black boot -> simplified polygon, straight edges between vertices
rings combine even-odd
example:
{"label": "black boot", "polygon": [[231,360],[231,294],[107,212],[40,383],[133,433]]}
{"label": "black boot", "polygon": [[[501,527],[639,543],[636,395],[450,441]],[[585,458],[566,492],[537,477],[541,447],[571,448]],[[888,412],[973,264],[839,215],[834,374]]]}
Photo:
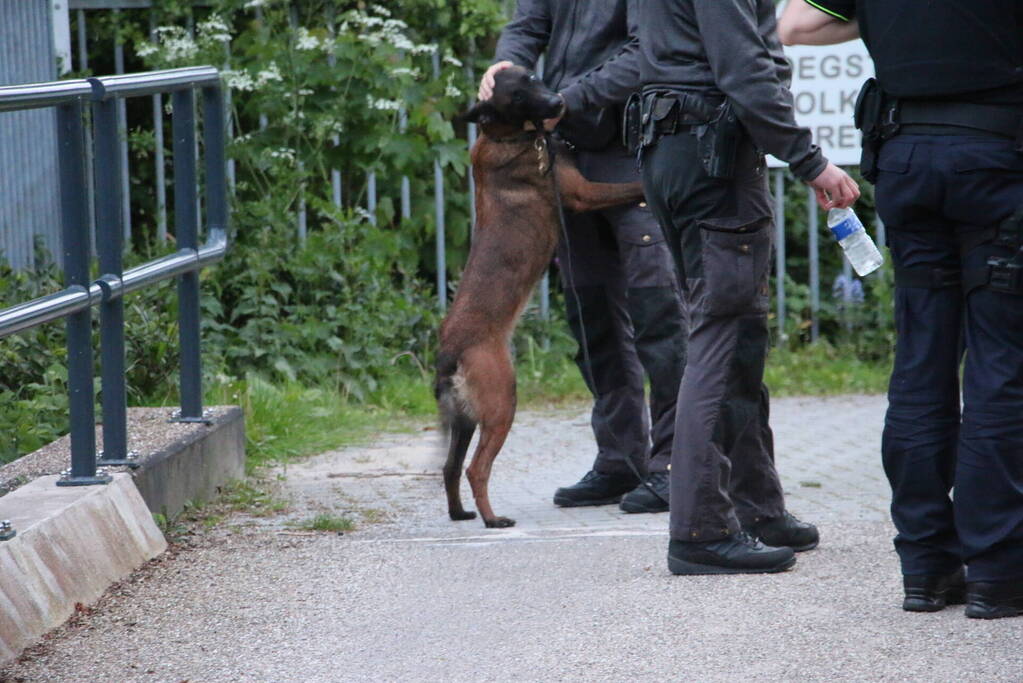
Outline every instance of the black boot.
{"label": "black boot", "polygon": [[668,511],[669,507],[668,501],[669,495],[669,474],[665,472],[654,472],[649,474],[646,480],[623,497],[619,506],[621,510],[627,513],[652,513]]}
{"label": "black boot", "polygon": [[671,540],[668,553],[668,567],[673,574],[680,575],[766,573],[772,573],[787,570],[795,564],[796,560],[793,549],[786,547],[776,547],[766,546],[745,532],[741,531],[723,539],[710,542],[686,542]]}
{"label": "black boot", "polygon": [[557,489],[553,499],[555,505],[565,507],[592,506],[611,504],[618,502],[623,494],[631,490],[637,485],[638,481],[633,474],[605,474],[591,470],[578,482],[574,485]]}
{"label": "black boot", "polygon": [[786,511],[781,517],[761,519],[743,529],[769,546],[784,547],[789,547],[798,552],[810,550],[818,546],[819,540],[819,532],[814,525],[802,522]]}
{"label": "black boot", "polygon": [[966,616],[971,618],[990,619],[1018,616],[1023,615],[1023,580],[984,582],[967,582],[966,587]]}
{"label": "black boot", "polygon": [[947,605],[960,604],[965,603],[965,593],[966,589],[964,572],[961,567],[953,573],[944,575],[904,575],[903,579],[904,587],[904,598],[903,607],[904,611],[923,612],[934,612],[939,611]]}

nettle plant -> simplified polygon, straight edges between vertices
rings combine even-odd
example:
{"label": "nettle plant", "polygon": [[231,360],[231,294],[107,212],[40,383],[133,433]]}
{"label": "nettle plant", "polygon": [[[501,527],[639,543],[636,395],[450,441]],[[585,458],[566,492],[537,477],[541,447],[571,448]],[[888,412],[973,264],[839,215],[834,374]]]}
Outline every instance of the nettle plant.
{"label": "nettle plant", "polygon": [[[409,0],[391,10],[383,6],[336,2],[282,2],[278,0],[222,0],[188,32],[170,11],[151,39],[137,36],[136,51],[152,69],[212,63],[223,69],[230,92],[234,138],[230,148],[237,176],[233,222],[236,234],[228,259],[207,275],[211,302],[205,334],[210,346],[223,349],[226,372],[237,377],[251,370],[313,382],[332,380],[348,394],[364,398],[381,376],[394,371],[392,359],[406,351],[428,363],[436,319],[433,285],[433,163],[439,159],[445,176],[449,262],[457,266],[463,261],[469,223],[465,173],[469,159],[464,138],[457,137],[452,121],[467,105],[475,86],[468,68],[475,39],[490,40],[503,15],[495,0],[449,3],[438,0]],[[402,175],[411,179],[413,215],[406,221],[396,215]],[[375,174],[380,197],[375,217],[366,213],[366,185],[370,172]],[[296,237],[296,213],[301,205],[307,210],[308,238],[304,249]],[[331,178],[336,168],[343,179],[343,207],[333,205]]]}
{"label": "nettle plant", "polygon": [[[457,178],[463,177],[468,162],[464,140],[457,139],[451,121],[468,103],[472,89],[470,74],[452,47],[416,37],[419,32],[382,5],[344,9],[349,3],[291,3],[269,0],[222,2],[209,17],[196,23],[194,37],[179,24],[157,27],[154,39],[140,42],[136,50],[152,67],[161,68],[207,63],[224,68],[225,80],[231,91],[234,136],[231,153],[239,166],[239,196],[247,201],[271,198],[279,210],[294,211],[301,195],[312,210],[335,222],[338,218],[329,205],[331,169],[342,171],[344,204],[360,215],[368,172],[376,172],[382,195],[393,195],[401,176],[426,177],[435,157]],[[394,201],[388,198],[379,204],[379,219],[386,223],[395,219]],[[423,2],[402,3],[414,15]],[[474,3],[494,13],[497,3]]]}

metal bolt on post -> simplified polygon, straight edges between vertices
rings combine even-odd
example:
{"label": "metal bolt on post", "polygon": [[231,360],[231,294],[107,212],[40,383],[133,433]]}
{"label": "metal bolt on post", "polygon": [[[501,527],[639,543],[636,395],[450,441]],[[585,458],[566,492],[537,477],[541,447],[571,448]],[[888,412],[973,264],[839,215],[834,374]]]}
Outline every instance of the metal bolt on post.
{"label": "metal bolt on post", "polygon": [[0,541],[6,541],[16,536],[16,531],[9,520],[0,521]]}

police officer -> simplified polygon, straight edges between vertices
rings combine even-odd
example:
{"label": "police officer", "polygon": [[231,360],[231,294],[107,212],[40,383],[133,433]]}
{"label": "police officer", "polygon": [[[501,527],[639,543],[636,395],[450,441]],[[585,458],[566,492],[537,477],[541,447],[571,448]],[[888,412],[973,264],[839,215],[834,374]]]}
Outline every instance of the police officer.
{"label": "police officer", "polygon": [[[625,512],[655,512],[668,510],[668,466],[674,429],[677,393],[685,362],[685,319],[672,259],[655,219],[644,203],[583,214],[566,214],[568,239],[559,243],[558,258],[570,328],[581,346],[576,360],[595,399],[591,423],[599,450],[592,468],[577,484],[557,489],[553,502],[564,507],[618,503]],[[544,79],[549,86],[561,92],[567,106],[556,131],[574,147],[579,169],[590,181],[627,182],[639,180],[635,160],[620,143],[621,106],[637,84],[635,35],[630,36],[630,0],[591,2],[583,0],[519,0],[514,18],[503,30],[496,51],[497,61],[482,78],[479,98],[490,98],[494,73],[512,64],[533,68],[546,49]],[[644,373],[650,382],[649,419],[644,403]],[[636,478],[630,462],[647,478],[644,485]]]}
{"label": "police officer", "polygon": [[[893,491],[892,516],[898,532],[895,542],[904,577],[906,611],[934,611],[963,600],[964,562],[967,617],[990,618],[1023,615],[1023,250],[1023,0],[905,0],[792,0],[781,21],[787,42],[832,43],[862,34],[876,65],[877,81],[866,85],[856,114],[864,134],[863,175],[875,181],[877,209],[885,224],[895,272],[895,320],[898,336],[882,445],[883,463]],[[959,370],[965,345],[966,353],[960,414]]]}
{"label": "police officer", "polygon": [[714,574],[782,571],[795,564],[794,550],[807,550],[818,545],[818,529],[787,514],[773,458],[772,434],[768,424],[768,393],[762,382],[767,346],[768,274],[774,229],[762,151],[789,162],[793,173],[814,187],[823,207],[848,206],[859,196],[855,182],[824,158],[806,129],[796,126],[788,83],[791,72],[777,37],[774,0],[645,0],[639,4],[640,74],[643,87],[641,129],[643,180],[647,198],[665,231],[685,285],[690,324],[687,370],[681,384],[671,467],[669,570],[677,574]]}

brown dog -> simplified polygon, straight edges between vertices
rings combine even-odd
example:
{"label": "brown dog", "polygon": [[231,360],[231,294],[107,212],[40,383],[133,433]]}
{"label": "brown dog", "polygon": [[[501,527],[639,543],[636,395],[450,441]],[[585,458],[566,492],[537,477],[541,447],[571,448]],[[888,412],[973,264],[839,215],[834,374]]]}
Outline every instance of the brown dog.
{"label": "brown dog", "polygon": [[641,183],[612,184],[588,182],[564,155],[553,157],[542,132],[543,120],[559,116],[562,106],[560,98],[527,70],[515,66],[497,73],[493,98],[475,105],[464,117],[480,124],[481,135],[471,152],[476,190],[477,221],[471,249],[455,299],[441,327],[435,388],[442,424],[450,439],[444,478],[451,520],[467,520],[477,516],[463,509],[459,489],[463,461],[478,423],[482,429],[479,442],[467,473],[475,501],[486,527],[512,527],[514,520],[494,515],[487,496],[491,467],[512,425],[516,404],[516,384],[509,344],[514,327],[534,287],[549,264],[560,235],[559,205],[555,193],[555,179],[564,208],[574,211],[596,210],[643,199]]}

